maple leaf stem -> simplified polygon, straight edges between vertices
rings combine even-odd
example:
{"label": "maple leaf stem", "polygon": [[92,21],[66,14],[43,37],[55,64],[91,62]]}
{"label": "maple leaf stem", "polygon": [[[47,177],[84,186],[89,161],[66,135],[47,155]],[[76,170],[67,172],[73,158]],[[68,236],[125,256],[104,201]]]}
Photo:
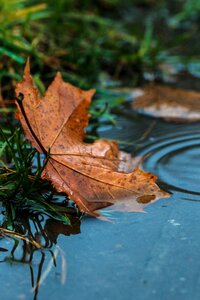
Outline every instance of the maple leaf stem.
{"label": "maple leaf stem", "polygon": [[49,151],[47,151],[41,143],[40,141],[34,132],[27,117],[23,104],[24,95],[22,93],[18,93],[20,94],[16,97],[15,98],[21,110],[23,116],[32,135],[38,144],[46,158],[49,156]]}

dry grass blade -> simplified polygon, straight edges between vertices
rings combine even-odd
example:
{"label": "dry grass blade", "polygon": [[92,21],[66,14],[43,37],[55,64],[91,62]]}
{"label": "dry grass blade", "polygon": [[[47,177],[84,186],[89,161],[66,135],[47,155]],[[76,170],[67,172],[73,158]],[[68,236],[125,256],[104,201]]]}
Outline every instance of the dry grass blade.
{"label": "dry grass blade", "polygon": [[8,229],[1,227],[0,228],[0,235],[9,237],[14,238],[16,238],[26,242],[33,245],[35,248],[40,249],[42,248],[42,246],[34,240],[28,238],[24,236],[19,233],[17,233]]}

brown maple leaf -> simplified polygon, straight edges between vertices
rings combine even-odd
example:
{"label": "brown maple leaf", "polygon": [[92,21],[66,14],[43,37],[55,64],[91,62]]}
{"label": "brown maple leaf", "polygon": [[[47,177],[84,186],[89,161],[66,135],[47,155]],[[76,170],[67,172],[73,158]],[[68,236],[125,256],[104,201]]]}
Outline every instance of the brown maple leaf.
{"label": "brown maple leaf", "polygon": [[46,155],[50,148],[50,153],[48,161],[42,174],[42,178],[50,180],[58,191],[66,193],[78,206],[80,210],[92,215],[99,216],[96,210],[120,201],[124,203],[129,202],[128,209],[130,211],[130,201],[132,201],[131,210],[137,211],[141,211],[143,206],[152,201],[169,196],[169,194],[161,190],[155,183],[156,176],[136,168],[133,170],[135,166],[135,162],[130,155],[118,150],[117,143],[104,140],[99,140],[91,144],[83,142],[85,134],[84,128],[87,126],[89,117],[87,111],[90,102],[95,90],[84,91],[63,81],[59,72],[47,90],[44,97],[39,97],[37,89],[34,87],[28,62],[25,68],[24,76],[22,82],[17,85],[15,94],[23,96],[23,101],[17,101],[18,111],[18,117],[20,120],[26,136],[37,150]]}
{"label": "brown maple leaf", "polygon": [[181,89],[179,88],[175,88],[168,86],[164,86],[151,84],[142,89],[141,88],[139,95],[133,100],[132,105],[133,109],[141,113],[154,117],[162,118],[167,121],[184,122],[195,122],[200,120],[200,93],[195,91]]}

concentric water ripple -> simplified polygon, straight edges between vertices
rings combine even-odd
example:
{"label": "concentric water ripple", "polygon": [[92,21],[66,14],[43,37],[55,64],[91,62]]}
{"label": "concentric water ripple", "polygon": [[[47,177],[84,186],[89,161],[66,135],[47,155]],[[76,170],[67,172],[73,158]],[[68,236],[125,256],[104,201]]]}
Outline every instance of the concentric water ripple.
{"label": "concentric water ripple", "polygon": [[161,188],[177,195],[177,199],[191,200],[200,201],[200,123],[187,124],[181,123],[177,124],[154,119],[153,118],[141,117],[134,119],[131,115],[127,118],[122,116],[117,119],[117,126],[103,136],[106,137],[127,142],[128,147],[125,147],[125,151],[131,152],[135,156],[143,157],[143,161],[142,165],[143,169],[158,176],[158,183]]}
{"label": "concentric water ripple", "polygon": [[200,200],[200,124],[195,124],[194,126],[190,125],[164,126],[166,128],[158,128],[150,138],[148,142],[140,149],[138,154],[145,157],[142,164],[143,168],[157,175],[160,181],[167,189],[173,193],[179,193],[181,198],[187,200]]}

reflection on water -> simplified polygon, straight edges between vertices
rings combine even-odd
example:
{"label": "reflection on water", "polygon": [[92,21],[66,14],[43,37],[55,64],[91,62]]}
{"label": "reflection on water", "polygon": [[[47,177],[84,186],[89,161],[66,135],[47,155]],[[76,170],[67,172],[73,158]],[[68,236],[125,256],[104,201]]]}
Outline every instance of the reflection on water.
{"label": "reflection on water", "polygon": [[[58,258],[61,260],[60,281],[63,285],[65,282],[67,269],[66,266],[66,261],[65,254],[61,248],[57,244],[57,239],[60,234],[67,236],[80,233],[80,219],[75,215],[70,216],[71,225],[67,225],[41,214],[37,214],[35,213],[30,215],[24,214],[18,214],[16,219],[14,221],[14,231],[9,230],[2,227],[0,229],[1,236],[0,243],[0,263],[18,264],[22,263],[28,267],[30,271],[30,279],[32,290],[34,300],[36,300],[38,295],[40,285],[43,283],[53,268],[56,267],[56,262]],[[58,274],[59,270],[56,271]]]}

